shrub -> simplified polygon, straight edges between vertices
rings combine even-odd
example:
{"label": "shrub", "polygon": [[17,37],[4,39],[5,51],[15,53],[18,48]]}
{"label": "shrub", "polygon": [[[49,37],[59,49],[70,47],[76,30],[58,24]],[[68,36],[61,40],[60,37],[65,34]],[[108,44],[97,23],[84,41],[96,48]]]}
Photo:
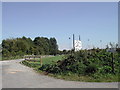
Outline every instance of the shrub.
{"label": "shrub", "polygon": [[112,73],[112,68],[109,66],[104,66],[99,69],[100,71],[100,73],[104,74],[108,73]]}
{"label": "shrub", "polygon": [[96,65],[95,64],[91,64],[85,68],[85,74],[92,74],[96,73],[98,69]]}
{"label": "shrub", "polygon": [[[50,73],[62,74],[60,73],[64,74],[67,73],[71,72],[69,73],[74,73],[80,75],[80,74],[85,75],[94,75],[92,76],[97,77],[99,73],[100,74],[107,74],[112,73],[112,69],[111,54],[110,52],[106,52],[105,50],[99,50],[99,52],[94,50],[93,51],[81,50],[83,51],[80,51],[76,52],[71,54],[73,55],[68,55],[64,60],[60,61],[59,61],[55,64],[46,64],[44,65],[39,69]],[[118,71],[120,65],[119,64],[119,57],[117,53],[115,53],[114,56],[114,67],[115,73],[119,73],[119,69]]]}

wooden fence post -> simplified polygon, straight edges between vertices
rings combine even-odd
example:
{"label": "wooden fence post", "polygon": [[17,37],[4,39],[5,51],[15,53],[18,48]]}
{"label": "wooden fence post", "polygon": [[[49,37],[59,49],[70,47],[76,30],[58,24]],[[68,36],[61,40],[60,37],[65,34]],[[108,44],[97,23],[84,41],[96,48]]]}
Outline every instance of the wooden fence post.
{"label": "wooden fence post", "polygon": [[35,61],[35,57],[34,55],[34,59]]}
{"label": "wooden fence post", "polygon": [[40,63],[42,67],[42,57],[40,55]]}
{"label": "wooden fence post", "polygon": [[24,57],[26,61],[26,56],[24,56]]}

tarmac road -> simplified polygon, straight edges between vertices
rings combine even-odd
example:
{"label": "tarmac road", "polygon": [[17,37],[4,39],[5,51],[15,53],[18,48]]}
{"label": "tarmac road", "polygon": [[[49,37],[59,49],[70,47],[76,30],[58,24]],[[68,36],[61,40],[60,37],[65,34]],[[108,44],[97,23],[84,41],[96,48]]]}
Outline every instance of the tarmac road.
{"label": "tarmac road", "polygon": [[0,61],[0,67],[2,64],[2,88],[118,88],[118,82],[106,83],[87,82],[83,82],[69,81],[62,80],[53,78],[54,77],[50,77],[48,76],[42,75],[34,71],[33,69],[20,64],[19,62],[23,60],[21,59],[17,60],[13,60],[5,61]]}

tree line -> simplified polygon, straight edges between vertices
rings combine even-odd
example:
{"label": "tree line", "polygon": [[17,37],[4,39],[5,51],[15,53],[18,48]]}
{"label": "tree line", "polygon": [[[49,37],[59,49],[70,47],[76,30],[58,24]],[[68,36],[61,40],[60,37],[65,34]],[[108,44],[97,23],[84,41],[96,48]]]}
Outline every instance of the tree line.
{"label": "tree line", "polygon": [[33,40],[30,38],[28,38],[24,36],[22,38],[18,38],[6,39],[2,40],[2,57],[13,57],[17,56],[30,55],[34,55],[32,54],[37,55],[56,55],[58,52],[58,48],[57,41],[54,37],[49,39],[45,37],[35,37],[35,39]]}

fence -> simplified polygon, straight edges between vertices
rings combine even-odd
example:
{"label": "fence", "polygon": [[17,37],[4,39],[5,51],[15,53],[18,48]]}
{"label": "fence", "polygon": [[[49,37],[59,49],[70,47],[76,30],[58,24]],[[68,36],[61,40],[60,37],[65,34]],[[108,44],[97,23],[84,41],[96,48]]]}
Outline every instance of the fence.
{"label": "fence", "polygon": [[35,58],[36,60],[36,58],[40,60],[41,67],[42,65],[42,58],[49,57],[53,57],[55,55],[24,55],[23,59],[24,58],[26,60],[36,62]]}

